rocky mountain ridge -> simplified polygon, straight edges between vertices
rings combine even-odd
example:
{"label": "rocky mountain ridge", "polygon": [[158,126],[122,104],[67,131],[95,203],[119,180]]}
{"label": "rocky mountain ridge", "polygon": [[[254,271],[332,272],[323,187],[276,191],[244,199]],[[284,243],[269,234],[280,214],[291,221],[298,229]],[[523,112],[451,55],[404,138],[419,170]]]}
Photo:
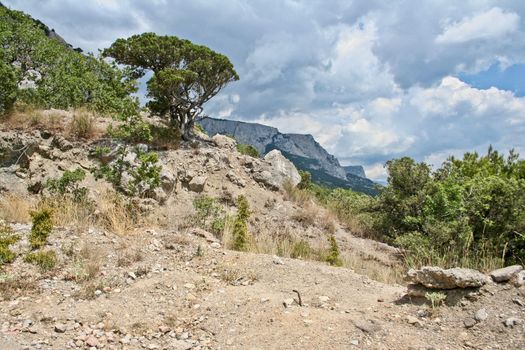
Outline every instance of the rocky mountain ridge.
{"label": "rocky mountain ridge", "polygon": [[263,155],[274,149],[278,149],[295,164],[298,169],[310,171],[314,182],[330,187],[339,187],[348,188],[369,194],[376,194],[375,184],[367,178],[362,166],[341,166],[337,158],[329,153],[309,134],[290,134],[282,133],[276,128],[260,124],[206,117],[197,121],[209,135],[221,134],[233,136],[238,142],[251,145],[257,149],[259,153]]}

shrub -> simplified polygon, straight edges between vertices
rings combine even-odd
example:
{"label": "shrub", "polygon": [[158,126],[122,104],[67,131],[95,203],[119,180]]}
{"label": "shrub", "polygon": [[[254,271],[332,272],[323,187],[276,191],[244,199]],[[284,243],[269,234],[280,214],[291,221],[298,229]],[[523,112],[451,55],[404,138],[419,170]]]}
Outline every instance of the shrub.
{"label": "shrub", "polygon": [[57,257],[55,251],[38,251],[40,252],[35,252],[27,254],[25,258],[26,262],[39,266],[42,271],[48,271],[54,268],[57,262]]}
{"label": "shrub", "polygon": [[194,199],[193,203],[196,213],[193,218],[194,223],[198,226],[206,230],[208,230],[217,235],[221,235],[225,227],[226,215],[222,207],[218,204],[216,199],[205,195],[200,195]]}
{"label": "shrub", "polygon": [[329,263],[330,265],[335,266],[342,266],[342,261],[340,257],[340,252],[334,235],[330,235],[329,237],[329,241],[330,245],[327,256],[325,257],[325,261]]}
{"label": "shrub", "polygon": [[259,153],[257,149],[251,145],[246,144],[242,144],[238,143],[236,146],[238,152],[244,155],[247,155],[255,158],[259,158],[260,157]]}
{"label": "shrub", "polygon": [[250,215],[249,205],[247,200],[245,196],[241,195],[236,198],[237,214],[234,221],[233,234],[233,249],[240,251],[246,251],[248,242],[249,234],[248,232],[247,221]]}
{"label": "shrub", "polygon": [[9,226],[5,226],[0,223],[0,267],[6,263],[11,263],[16,257],[15,253],[9,249],[9,246],[15,243],[19,240],[18,236],[13,234]]}
{"label": "shrub", "polygon": [[108,128],[108,134],[114,138],[121,139],[133,143],[147,143],[151,142],[153,138],[152,134],[151,125],[147,123],[138,115],[132,115],[130,116],[124,117],[123,123],[115,128],[111,124]]}
{"label": "shrub", "polygon": [[312,184],[311,177],[311,173],[307,171],[299,170],[299,173],[301,177],[301,181],[300,182],[297,186],[297,188],[302,189],[308,189],[310,188]]}
{"label": "shrub", "polygon": [[307,241],[303,239],[293,243],[292,250],[290,256],[293,258],[302,258],[304,259],[309,258],[312,254],[312,249]]}
{"label": "shrub", "polygon": [[79,183],[84,180],[86,175],[84,170],[80,169],[77,169],[73,171],[66,170],[63,174],[61,178],[57,179],[51,179],[47,181],[46,186],[50,192],[54,194],[70,196],[76,201],[81,201],[85,199],[88,193],[88,189],[84,187],[80,187]]}
{"label": "shrub", "polygon": [[32,249],[37,249],[47,244],[47,239],[51,232],[53,227],[52,216],[52,210],[45,208],[31,213],[32,221],[32,226],[29,240],[31,245]]}
{"label": "shrub", "polygon": [[425,298],[430,302],[431,302],[432,310],[434,311],[443,304],[447,297],[446,293],[440,292],[428,292],[425,294]]}
{"label": "shrub", "polygon": [[70,134],[76,138],[87,139],[91,138],[94,134],[95,130],[94,127],[94,123],[95,119],[91,113],[85,109],[79,109],[74,111],[73,118],[70,123],[69,130]]}
{"label": "shrub", "polygon": [[181,138],[180,130],[178,128],[160,125],[161,126],[154,125],[150,125],[151,132],[152,136],[151,146],[157,149],[165,150],[172,149],[177,149],[179,145]]}

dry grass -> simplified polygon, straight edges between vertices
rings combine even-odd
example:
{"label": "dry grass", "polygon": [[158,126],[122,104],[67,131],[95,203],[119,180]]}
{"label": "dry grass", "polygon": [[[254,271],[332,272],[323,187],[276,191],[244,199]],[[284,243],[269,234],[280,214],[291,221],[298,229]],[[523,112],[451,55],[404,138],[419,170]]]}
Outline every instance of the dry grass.
{"label": "dry grass", "polygon": [[31,218],[29,214],[32,209],[34,204],[29,198],[13,194],[8,194],[0,198],[0,217],[7,222],[14,222],[21,223],[30,222]]}
{"label": "dry grass", "polygon": [[43,110],[24,105],[17,105],[11,113],[3,120],[3,124],[9,128],[18,129],[25,129],[36,128],[50,130],[59,132],[65,130],[65,124],[69,114],[68,112],[53,109],[49,110]]}
{"label": "dry grass", "polygon": [[6,274],[0,274],[0,300],[11,300],[23,294],[27,294],[37,289],[37,284],[35,280],[31,278],[24,277],[20,277]]}
{"label": "dry grass", "polygon": [[78,232],[86,229],[93,225],[93,218],[94,204],[86,200],[76,201],[67,196],[54,196],[44,198],[39,202],[36,209],[40,210],[44,208],[50,208],[53,213],[53,223],[55,226],[66,227],[72,227]]}
{"label": "dry grass", "polygon": [[312,194],[304,190],[302,190],[294,186],[291,182],[288,181],[283,184],[284,195],[285,199],[297,203],[299,206],[304,207],[309,204],[314,204],[314,198]]}
{"label": "dry grass", "polygon": [[136,262],[144,261],[144,257],[140,249],[128,249],[123,251],[119,251],[117,254],[117,266],[120,267],[126,267],[131,265]]}
{"label": "dry grass", "polygon": [[343,266],[354,270],[356,273],[367,276],[372,279],[383,283],[392,284],[397,283],[402,285],[405,272],[403,265],[393,266],[384,266],[386,265],[371,258],[364,257],[349,251],[342,253]]}
{"label": "dry grass", "polygon": [[97,225],[109,231],[119,235],[126,235],[134,232],[145,224],[145,223],[137,209],[136,209],[122,197],[112,192],[106,192],[100,199],[97,205],[98,212],[96,220],[97,220]]}
{"label": "dry grass", "polygon": [[95,126],[95,116],[85,108],[74,110],[73,117],[70,122],[68,128],[68,134],[72,137],[79,139],[90,139],[94,137],[97,133]]}
{"label": "dry grass", "polygon": [[72,264],[66,269],[66,279],[72,280],[76,282],[83,283],[91,281],[99,275],[100,269],[100,260],[102,255],[100,251],[95,249],[93,246],[85,245],[77,252],[73,247],[67,247],[72,253],[67,255],[70,255],[72,259]]}

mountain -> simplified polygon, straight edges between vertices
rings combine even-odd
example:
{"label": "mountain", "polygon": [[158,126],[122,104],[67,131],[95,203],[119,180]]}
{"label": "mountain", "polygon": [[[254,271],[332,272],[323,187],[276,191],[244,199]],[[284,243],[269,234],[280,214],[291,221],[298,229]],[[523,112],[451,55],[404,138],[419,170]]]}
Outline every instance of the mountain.
{"label": "mountain", "polygon": [[265,154],[274,149],[280,150],[284,156],[291,160],[298,169],[309,171],[314,182],[331,188],[338,187],[346,188],[373,195],[377,194],[374,181],[367,179],[362,166],[352,166],[342,167],[336,157],[330,154],[309,134],[287,134],[279,132],[276,128],[259,124],[205,117],[197,121],[209,135],[220,134],[229,135],[235,138],[238,142],[251,145],[257,149],[260,154]]}

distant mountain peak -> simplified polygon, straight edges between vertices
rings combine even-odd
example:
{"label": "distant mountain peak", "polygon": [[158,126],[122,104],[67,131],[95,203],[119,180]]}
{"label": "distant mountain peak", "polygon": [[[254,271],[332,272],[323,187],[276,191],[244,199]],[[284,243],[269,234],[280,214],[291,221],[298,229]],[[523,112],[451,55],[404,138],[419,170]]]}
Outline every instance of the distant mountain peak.
{"label": "distant mountain peak", "polygon": [[230,135],[241,143],[249,144],[256,148],[260,154],[265,154],[274,149],[278,149],[289,159],[293,162],[298,169],[309,171],[312,175],[312,179],[316,182],[329,187],[339,187],[348,188],[369,194],[376,194],[375,184],[371,180],[367,179],[362,166],[354,166],[342,167],[336,157],[326,151],[315,139],[311,134],[282,133],[276,128],[262,124],[205,117],[198,121],[206,132],[211,136],[218,134]]}

